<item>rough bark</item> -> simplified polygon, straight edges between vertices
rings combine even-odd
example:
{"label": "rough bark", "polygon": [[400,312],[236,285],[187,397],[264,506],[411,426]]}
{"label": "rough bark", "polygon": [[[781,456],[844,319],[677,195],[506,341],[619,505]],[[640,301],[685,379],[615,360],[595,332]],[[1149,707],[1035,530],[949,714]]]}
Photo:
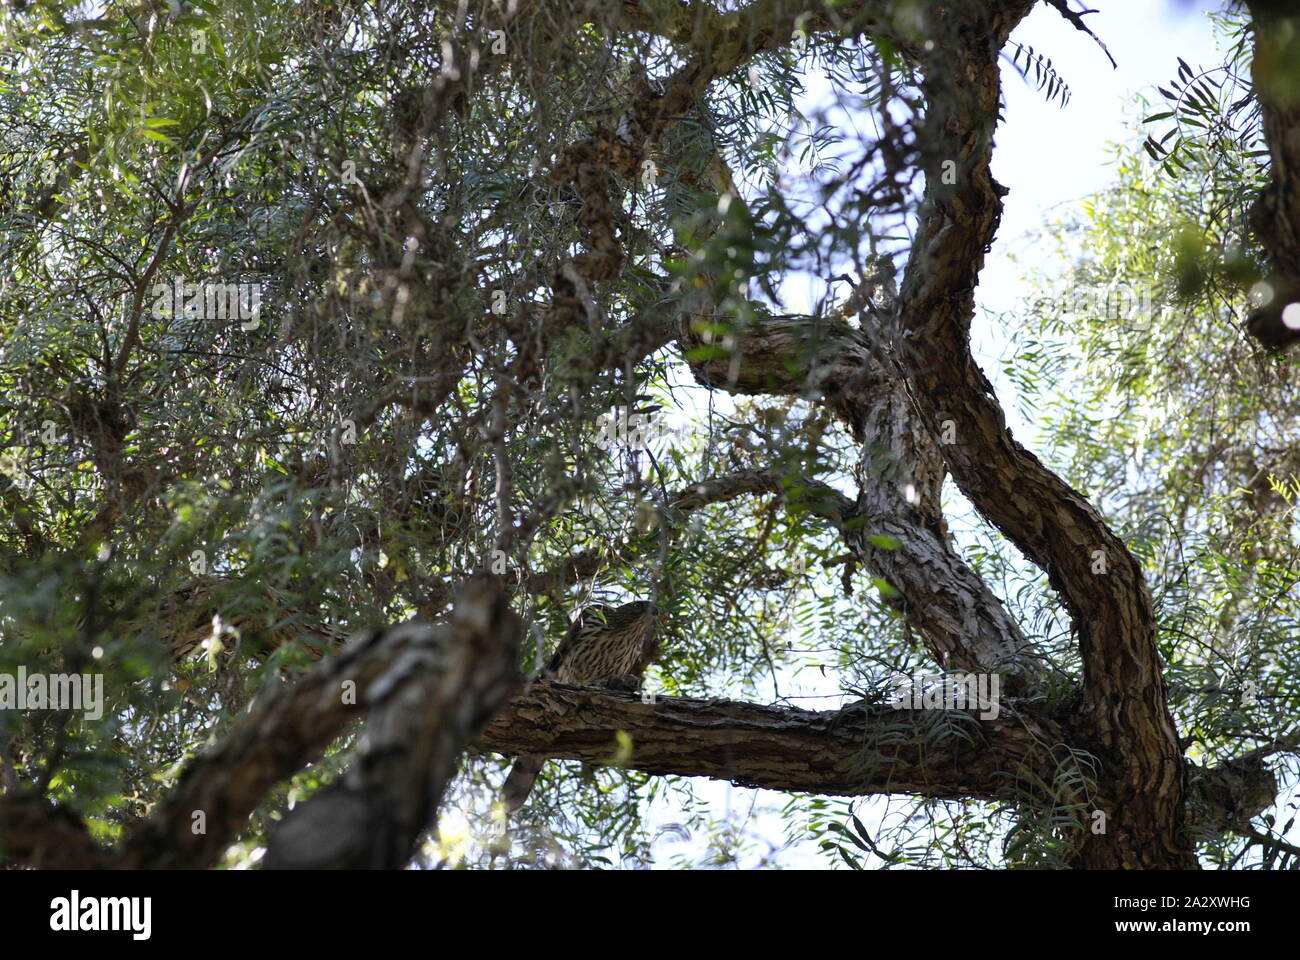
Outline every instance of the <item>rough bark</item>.
{"label": "rough bark", "polygon": [[[932,17],[937,49],[925,66],[926,117],[920,135],[930,162],[919,226],[899,299],[906,346],[903,360],[918,407],[936,437],[950,420],[957,440],[943,451],[953,477],[976,508],[1045,572],[1072,614],[1083,658],[1083,696],[1072,719],[1075,735],[1101,762],[1098,807],[1107,817],[1107,832],[1083,835],[1080,864],[1087,867],[1188,868],[1197,864],[1184,830],[1184,765],[1167,703],[1150,598],[1140,566],[1084,496],[1068,486],[1012,438],[992,388],[969,352],[969,333],[979,272],[1000,220],[1004,190],[991,176],[992,137],[999,106],[998,50],[1031,3],[1004,2],[960,7],[970,16]],[[955,162],[955,184],[943,183],[942,161]]]}
{"label": "rough bark", "polygon": [[[365,730],[351,765],[339,781],[288,814],[269,839],[264,868],[400,868],[410,860],[421,833],[435,825],[437,807],[466,744],[518,685],[517,657],[522,623],[508,608],[501,586],[481,579],[462,590],[450,623],[435,642],[411,649],[370,685],[365,696],[368,708]],[[430,631],[426,626],[394,627],[394,631]]]}
{"label": "rough bark", "polygon": [[[945,472],[939,447],[917,417],[903,377],[896,375],[880,377],[880,387],[871,394],[855,396],[855,406],[863,419],[864,442],[858,472],[859,492],[854,514],[864,522],[844,528],[845,540],[862,562],[900,592],[901,607],[937,663],[949,670],[1005,675],[1008,693],[1020,693],[1046,673],[1030,642],[981,578],[961,560],[951,541],[941,510],[941,493]],[[891,538],[898,546],[879,546],[872,536]]]}
{"label": "rough bark", "polygon": [[[998,101],[997,51],[1030,2],[957,4],[928,14],[922,31],[937,39],[932,54],[923,54],[927,108],[918,139],[928,161],[926,194],[900,300],[880,319],[881,331],[896,358],[902,382],[850,369],[867,350],[862,337],[840,333],[841,352],[826,348],[822,326],[814,365],[797,359],[809,355],[797,325],[777,318],[795,337],[759,331],[739,338],[729,363],[694,364],[697,380],[726,389],[819,396],[849,422],[860,437],[880,438],[896,475],[882,480],[880,457],[864,447],[860,515],[904,544],[898,552],[858,548],[870,566],[918,600],[907,607],[937,659],[970,669],[1004,657],[1029,657],[1028,644],[984,585],[951,554],[935,504],[942,473],[934,468],[933,441],[917,442],[908,402],[932,438],[952,437],[940,450],[956,481],[978,510],[1047,573],[1074,617],[1084,660],[1084,694],[1069,722],[1079,743],[1099,756],[1105,784],[1098,807],[1111,819],[1107,833],[1083,836],[1082,866],[1190,866],[1194,863],[1183,827],[1184,770],[1154,642],[1154,616],[1140,567],[1084,496],[1072,490],[1012,438],[991,387],[969,353],[969,331],[978,274],[1000,218],[1003,189],[991,178],[989,165]],[[942,162],[955,164],[955,182],[943,183]],[[895,321],[901,324],[901,338],[890,334]]]}
{"label": "rough bark", "polygon": [[[854,557],[900,593],[900,605],[938,663],[957,670],[1007,674],[1009,691],[1021,690],[1043,671],[1030,643],[980,577],[963,562],[950,541],[940,505],[944,469],[938,446],[913,409],[905,379],[882,349],[889,336],[876,317],[863,311],[863,328],[875,328],[871,335],[851,329],[841,318],[829,323],[808,317],[776,317],[756,325],[735,338],[730,356],[691,362],[697,381],[736,393],[802,396],[827,405],[847,423],[862,444],[857,499],[822,513],[838,527]],[[898,545],[887,549],[869,539],[874,535],[893,539]],[[696,341],[686,337],[680,345],[688,353]]]}
{"label": "rough bark", "polygon": [[[804,504],[839,528],[856,557],[899,589],[906,614],[938,662],[957,669],[1010,673],[1028,684],[1038,671],[1025,636],[981,579],[960,560],[945,531],[939,500],[946,468],[979,511],[1046,572],[1073,617],[1085,666],[1080,696],[1061,717],[1042,717],[1010,700],[1001,718],[961,725],[968,736],[935,737],[936,714],[865,705],[824,713],[714,700],[665,699],[645,705],[636,697],[544,682],[505,706],[483,730],[482,744],[498,752],[607,762],[622,730],[633,740],[630,764],[651,774],[713,777],[748,786],[844,795],[904,792],[943,798],[1002,799],[1053,781],[1052,745],[1084,748],[1100,760],[1097,805],[1109,818],[1106,833],[1081,836],[1080,866],[1146,868],[1195,866],[1184,809],[1196,800],[1195,829],[1239,829],[1276,788],[1261,762],[1196,774],[1193,794],[1166,701],[1151,604],[1140,567],[1095,509],[1012,438],[993,391],[969,352],[969,332],[979,271],[998,224],[1003,193],[989,169],[998,102],[997,52],[1032,0],[967,0],[920,9],[920,33],[937,41],[931,53],[887,23],[888,3],[825,4],[758,0],[743,10],[721,14],[702,4],[680,4],[668,21],[647,18],[640,4],[624,3],[626,16],[688,48],[687,66],[659,90],[645,84],[618,121],[563,151],[554,178],[578,184],[589,248],[560,270],[555,293],[577,323],[593,320],[594,351],[602,364],[623,364],[628,350],[649,352],[679,334],[684,351],[698,343],[678,328],[684,304],[660,303],[623,331],[601,332],[586,285],[611,281],[623,267],[621,240],[610,226],[613,176],[634,176],[649,147],[710,84],[760,51],[788,44],[796,21],[811,30],[845,26],[888,36],[907,57],[924,64],[927,111],[918,137],[928,164],[925,198],[899,301],[854,328],[846,318],[768,317],[738,336],[729,356],[692,364],[700,382],[735,392],[799,395],[832,408],[863,445],[855,500],[805,480]],[[0,849],[16,862],[39,866],[202,866],[214,864],[273,785],[313,761],[367,708],[372,720],[354,765],[339,785],[291,815],[272,841],[267,865],[398,866],[433,815],[459,749],[505,694],[519,628],[496,599],[483,614],[444,626],[406,625],[367,634],[298,682],[258,701],[216,749],[190,765],[166,801],[115,851],[98,847],[70,811],[22,793],[0,797]],[[1265,117],[1278,179],[1259,207],[1257,225],[1279,267],[1300,276],[1295,261],[1295,111],[1274,103]],[[787,477],[758,471],[703,481],[674,499],[679,510],[755,493],[791,495]],[[425,140],[477,67],[473,44],[423,92],[415,142]],[[416,145],[382,207],[394,215],[424,186],[424,155]],[[587,574],[580,558],[554,574],[561,583]],[[880,548],[866,535],[883,533],[899,541],[896,549]],[[938,171],[948,159],[956,164],[956,183],[944,183]],[[357,685],[355,706],[338,695],[347,680]],[[192,832],[193,812],[207,813],[206,833]],[[368,417],[401,397],[384,397]]]}
{"label": "rough bark", "polygon": [[41,814],[43,802],[21,794],[0,799],[0,850],[11,860],[33,866],[144,868],[211,867],[247,826],[248,818],[274,785],[314,762],[355,720],[368,713],[374,721],[360,747],[358,763],[336,790],[277,838],[276,865],[351,866],[399,866],[408,860],[415,839],[425,827],[467,741],[514,688],[520,623],[506,608],[501,588],[475,579],[458,597],[458,613],[448,625],[403,624],[358,637],[336,658],[328,658],[292,685],[278,688],[257,700],[213,750],[189,764],[165,801],[113,851],[76,838],[75,817],[62,807]]}
{"label": "rough bark", "polygon": [[[618,734],[626,734],[632,742],[631,756],[619,757],[628,767],[651,774],[710,778],[748,787],[848,796],[899,793],[946,799],[1021,800],[1060,800],[1050,795],[1064,729],[1015,700],[1004,700],[1005,713],[993,720],[976,720],[971,713],[947,737],[935,729],[933,712],[901,710],[867,703],[821,712],[716,699],[660,698],[650,705],[633,694],[539,680],[505,706],[485,728],[478,746],[491,751],[608,765],[619,755]],[[1194,787],[1190,798],[1196,832],[1206,837],[1239,830],[1274,801],[1277,782],[1260,759],[1245,757],[1211,769],[1187,763]]]}
{"label": "rough bark", "polygon": [[539,680],[522,696],[507,704],[482,732],[482,747],[499,752],[608,764],[618,751],[617,734],[624,731],[632,740],[631,767],[655,775],[703,776],[744,786],[832,795],[907,793],[946,798],[1008,798],[1016,784],[1051,783],[1053,765],[1044,746],[1059,741],[1053,724],[1016,713],[1013,704],[996,720],[979,720],[967,712],[946,737],[934,731],[934,712],[897,710],[885,705],[852,706],[838,711],[819,712],[715,699],[658,698],[653,705],[635,695]]}
{"label": "rough bark", "polygon": [[[1064,733],[1059,725],[1010,700],[997,720],[977,720],[968,714],[946,737],[936,730],[934,713],[860,704],[837,711],[818,712],[730,701],[661,698],[649,705],[633,694],[540,681],[506,703],[482,732],[479,747],[512,755],[520,752],[599,764],[615,759],[620,731],[632,739],[629,767],[658,775],[696,776],[729,781],[743,786],[847,796],[908,793],[939,798],[1031,799],[1050,790],[1056,762],[1054,751]],[[45,868],[199,865],[211,856],[192,862],[157,861],[129,848],[123,855],[95,844],[74,812],[39,798],[21,794],[0,797],[0,853],[15,864]],[[1248,828],[1249,819],[1271,804],[1278,785],[1260,758],[1249,756],[1207,771],[1192,765],[1194,829],[1205,837]],[[348,792],[309,833],[326,850],[351,849],[320,830],[344,829],[351,836],[372,829],[359,821],[371,808],[364,798]],[[382,657],[422,661],[428,627],[395,628]],[[264,739],[274,744],[300,736],[297,716],[283,709],[258,727]],[[251,763],[262,748],[255,740],[240,739]],[[232,840],[244,818],[231,818]],[[332,708],[317,716],[334,717]]]}

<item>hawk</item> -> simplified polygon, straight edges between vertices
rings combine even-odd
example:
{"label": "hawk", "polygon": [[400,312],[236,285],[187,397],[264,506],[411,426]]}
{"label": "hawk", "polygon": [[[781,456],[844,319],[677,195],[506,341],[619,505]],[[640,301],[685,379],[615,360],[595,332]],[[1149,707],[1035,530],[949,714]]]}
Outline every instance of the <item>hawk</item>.
{"label": "hawk", "polygon": [[[655,637],[656,627],[664,615],[651,601],[636,601],[614,608],[600,604],[585,608],[571,626],[566,636],[539,676],[563,683],[612,687],[616,689],[633,690],[638,688],[645,669],[660,654],[660,646]],[[525,755],[518,758],[503,787],[503,800],[507,813],[513,813],[524,803],[545,761],[542,757]]]}

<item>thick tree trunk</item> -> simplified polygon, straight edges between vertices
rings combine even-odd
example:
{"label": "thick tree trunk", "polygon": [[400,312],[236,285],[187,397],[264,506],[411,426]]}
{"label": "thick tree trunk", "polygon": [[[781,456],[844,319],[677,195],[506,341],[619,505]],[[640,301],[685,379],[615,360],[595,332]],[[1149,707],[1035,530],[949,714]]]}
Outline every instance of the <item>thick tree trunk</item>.
{"label": "thick tree trunk", "polygon": [[952,432],[955,442],[942,448],[953,477],[977,509],[1046,572],[1073,616],[1084,664],[1083,695],[1064,722],[1097,759],[1096,800],[1089,829],[1080,839],[1079,865],[1092,868],[1192,868],[1197,863],[1184,827],[1184,763],[1167,702],[1151,601],[1139,564],[1084,497],[1064,483],[1012,438],[992,388],[969,352],[969,332],[980,269],[997,230],[1005,190],[991,176],[992,141],[999,105],[998,51],[1031,4],[1022,0],[955,6],[971,16],[947,18],[936,10],[929,25],[937,44],[924,60],[926,115],[918,137],[929,164],[919,226],[898,304],[908,347],[904,357],[918,407],[936,437]]}

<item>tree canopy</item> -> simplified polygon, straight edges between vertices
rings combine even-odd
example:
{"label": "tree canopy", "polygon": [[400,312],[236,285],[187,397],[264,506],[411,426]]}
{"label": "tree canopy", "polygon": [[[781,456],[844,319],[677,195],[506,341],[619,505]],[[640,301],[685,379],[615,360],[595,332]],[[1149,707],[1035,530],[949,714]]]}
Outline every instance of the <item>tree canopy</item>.
{"label": "tree canopy", "polygon": [[[1300,652],[1300,420],[1291,347],[1300,331],[1300,18],[1261,0],[1227,8],[1214,22],[1229,46],[1223,64],[1179,65],[1133,144],[1117,146],[1112,186],[1041,232],[1038,295],[1000,319],[1013,347],[1004,367],[1038,433],[1019,440],[970,345],[978,285],[1008,190],[994,178],[1003,78],[1018,72],[1069,107],[1050,60],[1007,39],[1036,0],[625,0],[391,0],[49,3],[5,7],[0,29],[0,677],[102,677],[103,709],[0,709],[0,857],[11,866],[582,866],[730,863],[764,839],[737,831],[697,777],[777,791],[784,840],[814,839],[829,863],[858,867],[1296,867],[1284,788],[1297,777]],[[663,653],[640,694],[528,679],[586,605],[649,598],[664,611]],[[898,706],[898,676],[995,679],[996,710]],[[495,802],[511,757],[554,757],[525,808],[507,824]],[[809,72],[825,76],[833,103],[812,113],[798,105]],[[699,857],[654,842],[665,830],[713,836]],[[1065,0],[1044,3],[1091,34]],[[907,815],[867,815],[886,796]],[[871,122],[838,126],[831,108]]]}

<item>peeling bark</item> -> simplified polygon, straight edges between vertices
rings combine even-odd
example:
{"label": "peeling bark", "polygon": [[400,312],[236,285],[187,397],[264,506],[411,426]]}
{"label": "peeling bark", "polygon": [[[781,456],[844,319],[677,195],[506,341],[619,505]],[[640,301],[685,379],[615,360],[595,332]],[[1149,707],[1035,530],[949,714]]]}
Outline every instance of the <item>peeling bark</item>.
{"label": "peeling bark", "polygon": [[[862,445],[857,502],[840,505],[834,515],[826,514],[840,530],[854,557],[901,593],[899,605],[938,662],[956,670],[1007,674],[1008,691],[1021,691],[1043,671],[1029,641],[981,579],[960,559],[950,540],[939,503],[945,469],[938,448],[913,408],[905,379],[890,361],[882,362],[871,339],[884,341],[883,329],[870,338],[839,321],[829,326],[812,318],[779,317],[755,326],[734,341],[731,356],[691,363],[698,382],[733,392],[804,396],[824,402],[846,421]],[[884,535],[899,542],[895,549],[874,546],[871,535]],[[687,337],[680,345],[688,351],[697,341]],[[864,313],[864,324],[876,325],[876,318]],[[816,335],[815,351],[807,340]]]}
{"label": "peeling bark", "polygon": [[[1020,693],[1046,673],[1029,640],[983,581],[957,554],[943,519],[940,498],[945,471],[938,447],[915,413],[903,379],[897,376],[883,380],[881,387],[872,394],[855,398],[863,416],[863,449],[858,471],[859,491],[855,513],[864,523],[845,530],[845,540],[857,556],[900,593],[902,609],[936,661],[947,670],[1006,675],[1007,692]],[[888,549],[874,544],[870,535],[891,537],[899,546]]]}
{"label": "peeling bark", "polygon": [[[937,661],[960,671],[1009,672],[1008,690],[1026,689],[1042,673],[1024,633],[950,542],[939,506],[946,471],[983,515],[1045,571],[1073,618],[1085,666],[1079,695],[1059,716],[1040,716],[1028,701],[1004,700],[1002,717],[987,721],[865,704],[822,713],[721,700],[665,698],[648,705],[635,696],[541,681],[500,709],[481,732],[484,747],[504,753],[611,763],[620,731],[633,741],[629,765],[650,774],[711,777],[744,786],[848,796],[897,793],[940,798],[1054,802],[1055,746],[1086,750],[1099,760],[1096,807],[1107,815],[1107,833],[1074,835],[1084,867],[1195,867],[1194,837],[1246,828],[1277,790],[1259,755],[1204,772],[1184,760],[1168,709],[1150,598],[1138,563],[1092,505],[1013,439],[992,389],[968,349],[975,285],[1001,214],[1002,189],[989,170],[1000,83],[996,55],[1032,0],[963,0],[919,9],[931,53],[889,22],[893,4],[757,1],[725,14],[703,4],[659,4],[676,15],[657,20],[629,1],[623,12],[638,29],[656,29],[687,49],[687,65],[660,90],[643,83],[615,126],[599,128],[563,152],[552,177],[578,186],[588,249],[558,271],[555,303],[575,321],[593,319],[592,285],[615,279],[625,263],[613,206],[617,176],[633,177],[650,147],[715,80],[759,52],[789,43],[794,26],[876,33],[924,67],[927,112],[918,138],[930,168],[915,242],[898,301],[850,325],[847,310],[835,318],[767,317],[737,335],[728,356],[692,362],[697,380],[736,393],[800,396],[833,409],[862,445],[856,499],[804,479],[798,501],[837,528],[856,557],[901,591],[901,607]],[[430,822],[459,752],[512,690],[519,624],[496,591],[479,591],[443,626],[408,624],[363,635],[302,679],[255,702],[214,750],[190,764],[166,800],[114,851],[99,846],[71,810],[21,792],[0,797],[0,851],[14,862],[33,866],[210,867],[219,858],[272,786],[309,764],[367,710],[370,720],[353,765],[338,783],[292,813],[271,839],[267,866],[401,866]],[[1299,272],[1296,104],[1269,90],[1257,72],[1276,179],[1255,210],[1255,222],[1286,289]],[[425,140],[477,69],[477,45],[469,45],[425,90],[403,177],[380,205],[395,217],[423,183]],[[684,304],[674,302],[606,335],[593,323],[593,355],[606,366],[679,337],[684,352],[703,341],[678,327]],[[792,496],[789,480],[771,471],[749,471],[702,481],[680,492],[669,506],[683,511],[749,494]],[[582,556],[527,586],[541,591],[593,572]],[[1277,22],[1274,4],[1250,0],[1258,23]],[[950,159],[958,182],[944,185],[937,167]],[[869,534],[885,534],[899,542],[892,550],[872,543]],[[356,684],[355,704],[339,695],[347,683]],[[206,814],[206,830],[193,832],[196,811]]]}

